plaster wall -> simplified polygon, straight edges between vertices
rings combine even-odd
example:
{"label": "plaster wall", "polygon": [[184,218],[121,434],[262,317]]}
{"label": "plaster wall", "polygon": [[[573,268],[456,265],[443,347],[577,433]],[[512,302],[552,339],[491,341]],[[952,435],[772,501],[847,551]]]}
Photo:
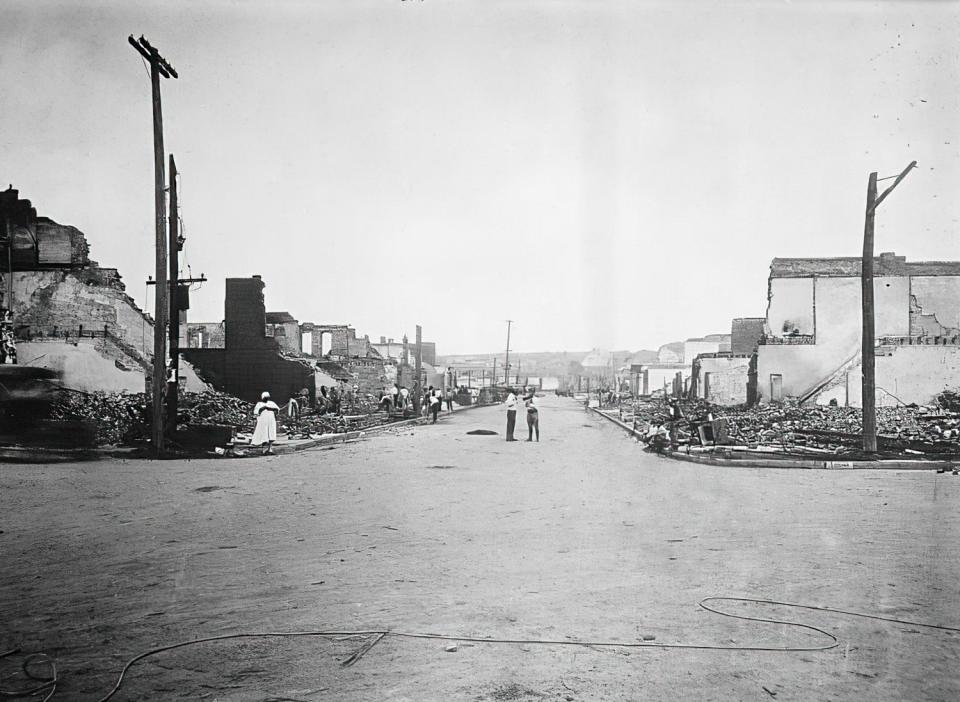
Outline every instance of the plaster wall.
{"label": "plaster wall", "polygon": [[64,387],[83,392],[136,393],[145,393],[145,374],[140,367],[118,367],[114,360],[102,354],[92,339],[83,339],[71,344],[62,341],[18,342],[18,356],[30,366],[55,370],[60,377],[60,384]]}
{"label": "plaster wall", "polygon": [[[913,276],[911,280],[911,292],[924,315],[933,314],[940,326],[944,328],[944,335],[954,335],[960,328],[960,277],[954,276]],[[914,334],[919,334],[921,330],[910,330]]]}
{"label": "plaster wall", "polygon": [[[894,349],[892,355],[876,356],[876,406],[895,406],[901,403],[930,404],[941,391],[960,387],[960,346],[901,346]],[[853,407],[862,407],[862,367],[858,364],[847,373],[845,382],[818,397],[817,404],[827,404],[832,397],[842,406],[847,402]]]}
{"label": "plaster wall", "polygon": [[[762,344],[758,349],[758,389],[760,402],[770,401],[770,374],[781,374],[784,397],[794,397],[802,395],[833,373],[858,352],[861,344],[861,285],[859,277],[817,278],[816,285],[815,344],[788,345]],[[875,328],[877,336],[907,336],[910,327],[909,298],[910,280],[906,277],[875,277],[874,282],[875,308]],[[771,301],[771,310],[798,310],[797,303],[806,294],[800,286],[773,287],[794,299],[774,305],[775,296]],[[781,335],[782,322],[776,327],[779,317],[770,318],[769,325],[775,335]],[[808,280],[812,282],[812,278],[782,280]],[[783,282],[774,278],[773,283]]]}
{"label": "plaster wall", "polygon": [[782,336],[796,328],[800,334],[810,335],[814,333],[813,297],[814,279],[810,278],[771,278],[770,283],[770,296],[767,313],[767,328],[772,336]]}
{"label": "plaster wall", "polygon": [[[83,392],[142,393],[146,391],[146,374],[140,365],[130,363],[123,353],[101,339],[79,339],[69,342],[61,340],[27,341],[18,342],[18,355],[26,365],[54,370],[59,374],[60,384],[64,387]],[[180,361],[180,382],[183,389],[189,392],[202,392],[212,389],[199,378],[190,364]]]}
{"label": "plaster wall", "polygon": [[[648,366],[644,368],[647,373],[649,394],[659,391],[662,391],[666,380],[667,390],[669,394],[672,390],[672,384],[677,372],[681,373],[685,383],[690,376],[691,372],[691,368],[687,366],[672,368],[661,368],[654,366]],[[596,387],[592,383],[591,388]]]}

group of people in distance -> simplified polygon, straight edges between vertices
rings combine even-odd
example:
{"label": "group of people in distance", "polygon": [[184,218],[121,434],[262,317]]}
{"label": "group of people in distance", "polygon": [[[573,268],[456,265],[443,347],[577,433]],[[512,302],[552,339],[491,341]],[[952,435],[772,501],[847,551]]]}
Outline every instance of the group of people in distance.
{"label": "group of people in distance", "polygon": [[[539,409],[535,388],[525,388],[520,398],[515,388],[509,388],[506,400],[507,420],[506,441],[517,441],[514,434],[518,409],[522,401],[525,411],[528,429],[528,437],[526,441],[539,441]],[[272,447],[277,438],[277,417],[281,409],[270,397],[270,392],[263,392],[260,400],[255,406],[253,412],[256,419],[256,425],[251,442],[252,446],[265,446],[264,455],[273,455]],[[445,401],[448,411],[452,411],[453,392],[430,386],[424,394],[421,409],[425,416],[430,413],[434,424]],[[393,388],[383,392],[380,401],[381,407],[390,413],[395,408],[399,410],[405,410],[411,400],[411,393],[407,388],[394,384]],[[318,398],[318,408],[322,405],[328,411],[339,412],[340,394],[336,388],[331,388],[331,392],[325,392],[326,388],[321,388]]]}
{"label": "group of people in distance", "polygon": [[[421,412],[423,416],[432,415],[432,422],[436,423],[438,415],[444,403],[446,403],[447,410],[452,412],[453,392],[449,390],[445,392],[442,388],[429,387],[425,392],[421,402]],[[408,388],[395,383],[392,387],[385,389],[382,393],[379,401],[380,407],[389,413],[396,411],[405,411],[410,405],[412,401],[412,395]]]}
{"label": "group of people in distance", "polygon": [[534,388],[526,388],[521,399],[518,399],[515,388],[509,388],[505,404],[507,412],[507,422],[506,441],[518,441],[514,437],[514,433],[518,408],[521,401],[525,406],[528,430],[528,442],[533,441],[534,431],[536,435],[536,441],[539,442],[539,409]]}

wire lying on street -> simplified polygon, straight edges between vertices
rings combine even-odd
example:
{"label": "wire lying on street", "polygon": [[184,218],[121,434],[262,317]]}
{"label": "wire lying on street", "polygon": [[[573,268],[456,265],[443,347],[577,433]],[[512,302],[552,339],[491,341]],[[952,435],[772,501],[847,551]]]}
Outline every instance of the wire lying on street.
{"label": "wire lying on street", "polygon": [[[128,671],[136,662],[163,652],[196,644],[246,638],[266,638],[370,636],[374,637],[343,662],[343,666],[353,665],[383,639],[389,637],[495,644],[506,644],[623,648],[652,648],[768,652],[814,652],[831,650],[839,645],[839,638],[823,629],[806,623],[737,614],[721,610],[707,604],[721,602],[758,604],[797,608],[889,622],[897,624],[922,627],[951,632],[960,632],[960,627],[918,622],[834,608],[744,597],[712,596],[698,601],[698,607],[715,614],[743,620],[781,625],[809,630],[827,637],[828,641],[818,645],[773,647],[767,646],[720,645],[688,643],[664,643],[652,641],[634,642],[491,638],[388,630],[336,631],[325,630],[280,632],[255,632],[219,635],[180,642],[152,649],[134,657],[124,665],[114,686],[99,702],[107,702],[118,692]],[[54,667],[53,685],[56,685],[56,672]]]}
{"label": "wire lying on street", "polygon": [[[21,664],[21,668],[26,678],[38,684],[28,688],[14,689],[0,688],[0,697],[8,699],[17,698],[23,698],[44,695],[42,702],[48,702],[55,694],[59,678],[54,660],[45,653],[34,653],[26,656]],[[32,665],[45,665],[49,667],[49,675],[39,675],[31,671]],[[5,658],[20,653],[20,649],[11,649],[0,654],[0,658]]]}

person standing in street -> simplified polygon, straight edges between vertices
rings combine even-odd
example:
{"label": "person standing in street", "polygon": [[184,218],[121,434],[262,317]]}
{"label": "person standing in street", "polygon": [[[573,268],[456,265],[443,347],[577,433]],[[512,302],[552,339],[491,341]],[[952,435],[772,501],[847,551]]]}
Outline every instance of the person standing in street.
{"label": "person standing in street", "polygon": [[452,413],[453,409],[453,404],[454,388],[451,386],[446,389],[444,398],[446,403],[447,411]]}
{"label": "person standing in street", "polygon": [[536,441],[539,442],[539,413],[535,390],[531,389],[528,394],[524,399],[524,403],[526,408],[526,412],[528,429],[528,442],[533,441],[534,430],[536,433]]}
{"label": "person standing in street", "polygon": [[262,392],[261,401],[255,405],[254,410],[256,421],[255,431],[251,440],[251,446],[260,446],[266,443],[266,449],[263,451],[264,455],[273,455],[272,444],[276,441],[277,429],[277,415],[281,409],[270,398],[269,392]]}
{"label": "person standing in street", "polygon": [[436,424],[441,405],[440,390],[438,389],[431,392],[429,396],[430,410],[432,414],[432,423]]}
{"label": "person standing in street", "polygon": [[517,407],[518,402],[517,397],[513,388],[509,388],[507,397],[505,402],[507,413],[507,419],[506,442],[516,441],[513,435],[515,430]]}

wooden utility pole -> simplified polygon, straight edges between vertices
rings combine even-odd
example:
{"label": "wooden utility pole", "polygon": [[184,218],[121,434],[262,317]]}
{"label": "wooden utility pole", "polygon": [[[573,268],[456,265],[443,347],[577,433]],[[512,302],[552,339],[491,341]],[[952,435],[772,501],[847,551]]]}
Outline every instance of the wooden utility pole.
{"label": "wooden utility pole", "polygon": [[422,329],[420,325],[416,325],[416,347],[415,370],[416,375],[414,395],[414,410],[416,415],[420,416],[422,395],[421,373],[422,365]]}
{"label": "wooden utility pole", "polygon": [[862,439],[864,453],[877,453],[875,398],[874,297],[873,277],[875,201],[877,194],[877,171],[869,174],[862,258],[861,282],[862,290]]}
{"label": "wooden utility pole", "polygon": [[127,40],[150,65],[153,114],[154,170],[155,182],[155,209],[156,287],[154,325],[154,347],[152,393],[152,446],[155,457],[162,456],[164,448],[164,392],[166,380],[166,357],[167,277],[165,173],[160,83],[160,77],[178,78],[177,72],[142,35],[137,41],[132,35]]}
{"label": "wooden utility pole", "polygon": [[874,259],[874,225],[876,208],[916,165],[916,161],[912,161],[896,178],[893,184],[877,197],[877,172],[869,173],[861,270],[862,300],[862,439],[864,453],[876,453],[877,448],[875,390],[875,330],[873,269]]}
{"label": "wooden utility pole", "polygon": [[8,270],[6,299],[4,301],[4,307],[12,314],[13,302],[13,281],[12,258],[12,250],[13,246],[12,237],[12,232],[9,221],[9,217],[4,216],[4,222],[5,236],[7,244],[7,266]]}
{"label": "wooden utility pole", "polygon": [[505,367],[505,385],[510,386],[509,377],[509,372],[510,366],[509,362],[510,340],[510,335],[512,320],[506,320],[508,325],[507,334],[506,350]]}
{"label": "wooden utility pole", "polygon": [[179,221],[177,179],[177,172],[174,157],[171,153],[169,158],[170,200],[169,243],[169,337],[170,376],[166,387],[167,395],[166,415],[167,425],[167,435],[171,437],[176,433],[178,420],[179,362],[180,299],[179,288],[179,252],[181,245],[179,238]]}

